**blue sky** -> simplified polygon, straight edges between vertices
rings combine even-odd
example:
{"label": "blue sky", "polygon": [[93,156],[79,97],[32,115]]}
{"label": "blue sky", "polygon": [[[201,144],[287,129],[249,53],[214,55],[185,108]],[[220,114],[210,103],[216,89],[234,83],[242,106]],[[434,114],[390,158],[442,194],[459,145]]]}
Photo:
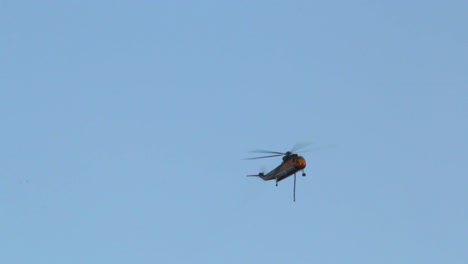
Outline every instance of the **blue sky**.
{"label": "blue sky", "polygon": [[[467,263],[468,154],[468,32],[466,16],[468,5],[465,1],[332,1],[320,3],[309,1],[1,1],[0,6],[0,115],[2,122],[0,136],[0,263],[317,263]],[[273,169],[281,159],[246,161],[250,150],[261,148],[285,152],[298,142],[311,142],[319,146],[337,144],[335,148],[306,153],[308,177],[298,177],[296,204],[292,202],[292,178],[282,181],[277,188],[273,183],[245,177],[262,169]]]}

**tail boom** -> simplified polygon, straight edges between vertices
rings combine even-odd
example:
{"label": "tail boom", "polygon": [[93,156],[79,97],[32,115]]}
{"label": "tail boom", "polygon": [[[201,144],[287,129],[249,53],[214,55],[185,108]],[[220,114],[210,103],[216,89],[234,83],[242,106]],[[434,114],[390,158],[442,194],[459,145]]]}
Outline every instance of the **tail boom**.
{"label": "tail boom", "polygon": [[247,177],[258,177],[264,180],[269,180],[267,179],[266,179],[266,175],[263,173],[259,173],[257,174],[251,175],[247,175]]}

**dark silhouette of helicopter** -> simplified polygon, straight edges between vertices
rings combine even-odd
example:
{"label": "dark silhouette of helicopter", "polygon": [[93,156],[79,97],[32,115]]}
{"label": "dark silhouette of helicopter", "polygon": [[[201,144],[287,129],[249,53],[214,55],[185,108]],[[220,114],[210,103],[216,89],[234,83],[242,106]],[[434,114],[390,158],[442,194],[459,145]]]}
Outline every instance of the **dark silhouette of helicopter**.
{"label": "dark silhouette of helicopter", "polygon": [[250,158],[247,159],[258,159],[274,157],[282,156],[282,163],[272,170],[266,174],[262,172],[254,175],[246,175],[249,177],[258,177],[266,181],[272,180],[276,180],[276,186],[278,186],[278,182],[294,174],[294,181],[293,200],[295,203],[296,178],[296,174],[298,171],[302,171],[302,176],[306,176],[304,170],[306,166],[306,160],[301,156],[293,152],[306,146],[310,145],[310,143],[303,143],[301,144],[297,144],[293,147],[291,151],[283,152],[272,151],[264,150],[256,150],[251,152],[257,153],[274,154],[272,155]]}

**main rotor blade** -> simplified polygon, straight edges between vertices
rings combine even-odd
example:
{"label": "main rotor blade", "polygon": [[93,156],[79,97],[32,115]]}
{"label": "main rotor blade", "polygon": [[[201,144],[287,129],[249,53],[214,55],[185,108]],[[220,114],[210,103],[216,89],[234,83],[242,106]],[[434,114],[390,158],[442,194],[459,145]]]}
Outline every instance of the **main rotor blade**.
{"label": "main rotor blade", "polygon": [[329,144],[331,145],[320,146],[322,147],[316,147],[304,150],[305,151],[299,151],[302,153],[315,151],[327,149],[333,148],[337,145],[333,144]]}
{"label": "main rotor blade", "polygon": [[290,152],[294,153],[299,150],[311,145],[315,143],[309,142],[298,142],[300,143],[296,143],[290,151]]}
{"label": "main rotor blade", "polygon": [[274,154],[276,155],[262,156],[260,157],[246,158],[248,160],[258,159],[267,158],[274,157],[283,156],[283,154]]}
{"label": "main rotor blade", "polygon": [[272,154],[285,155],[285,153],[283,152],[271,151],[265,150],[261,150],[262,149],[258,150],[249,151],[252,153],[267,153]]}

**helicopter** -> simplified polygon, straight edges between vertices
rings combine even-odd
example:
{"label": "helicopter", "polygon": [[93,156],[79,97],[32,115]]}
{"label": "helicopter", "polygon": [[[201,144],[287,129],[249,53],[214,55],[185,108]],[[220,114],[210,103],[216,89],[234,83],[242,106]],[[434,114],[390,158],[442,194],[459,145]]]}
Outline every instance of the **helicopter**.
{"label": "helicopter", "polygon": [[302,176],[306,176],[304,170],[306,166],[306,161],[304,157],[299,155],[294,152],[300,148],[304,147],[310,144],[306,144],[300,145],[296,144],[291,151],[281,152],[264,150],[260,150],[250,151],[256,153],[272,154],[274,155],[260,156],[261,157],[246,158],[249,160],[255,159],[259,159],[283,156],[282,159],[282,163],[272,170],[266,174],[262,172],[252,175],[247,175],[247,177],[259,177],[265,181],[276,180],[276,186],[278,186],[278,182],[287,178],[290,176],[294,175],[294,179],[293,200],[295,203],[296,179],[296,173],[302,170]]}

